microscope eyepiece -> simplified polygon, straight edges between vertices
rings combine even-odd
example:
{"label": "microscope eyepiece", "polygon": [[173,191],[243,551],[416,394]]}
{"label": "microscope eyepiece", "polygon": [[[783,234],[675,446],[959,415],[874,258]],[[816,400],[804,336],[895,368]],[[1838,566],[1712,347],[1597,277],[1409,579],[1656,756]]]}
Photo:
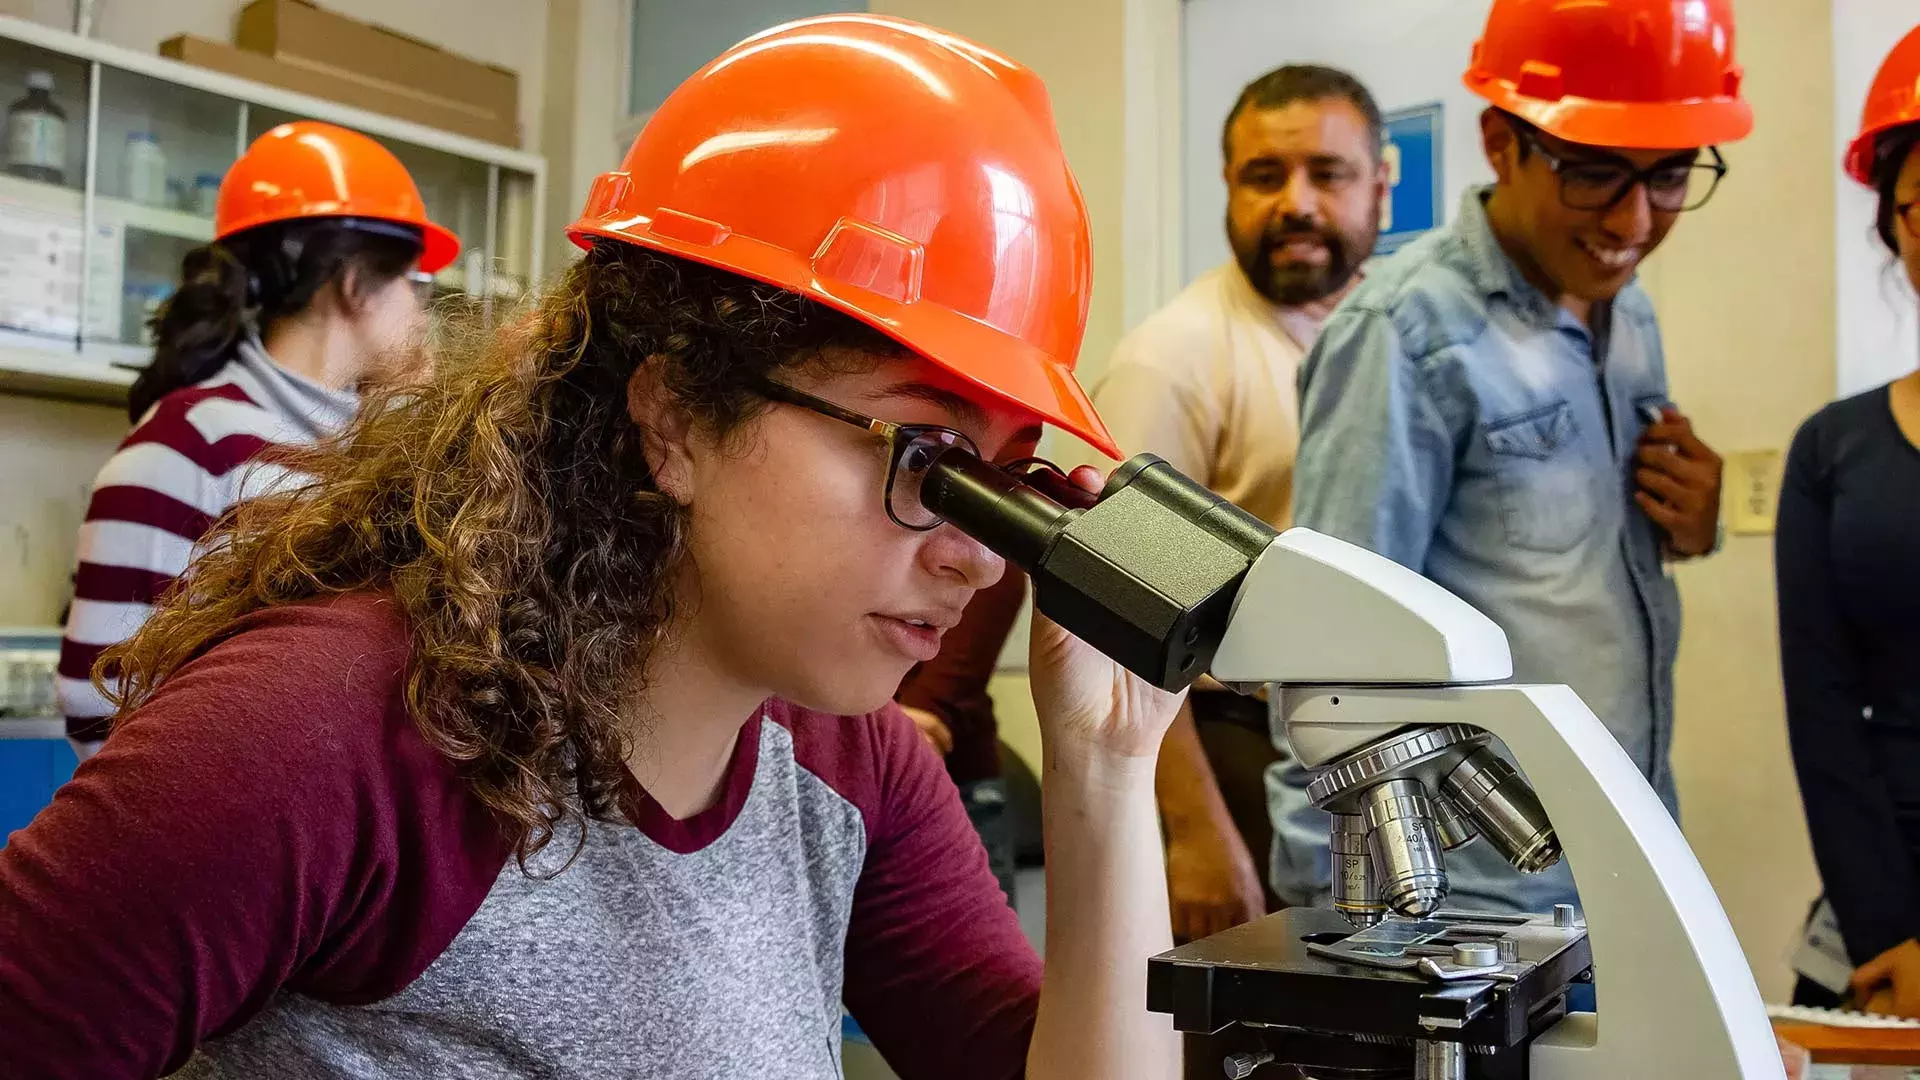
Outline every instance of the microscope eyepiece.
{"label": "microscope eyepiece", "polygon": [[1277,535],[1274,530],[1151,455],[1139,455],[1113,473],[1098,498],[1090,495],[1055,468],[998,467],[957,446],[945,449],[926,470],[920,496],[926,508],[1031,575],[1037,610],[1141,677],[1166,691],[1184,688],[1204,672],[1225,633],[1233,601],[1250,566]]}
{"label": "microscope eyepiece", "polygon": [[[1093,504],[1095,497],[1076,488],[1056,471],[1048,470],[1025,475],[986,462],[963,448],[954,445],[940,454],[929,468],[920,492],[924,506],[1030,574],[1055,537],[1079,511]],[[1075,491],[1085,498],[1062,505]]]}

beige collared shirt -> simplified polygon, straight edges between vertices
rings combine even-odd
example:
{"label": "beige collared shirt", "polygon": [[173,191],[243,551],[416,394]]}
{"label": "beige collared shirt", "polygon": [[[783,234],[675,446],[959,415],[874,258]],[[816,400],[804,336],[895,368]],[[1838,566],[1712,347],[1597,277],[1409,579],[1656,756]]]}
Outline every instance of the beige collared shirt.
{"label": "beige collared shirt", "polygon": [[1123,338],[1108,370],[1093,391],[1094,404],[1126,456],[1149,451],[1276,528],[1286,528],[1291,518],[1294,467],[1299,440],[1297,372],[1333,302],[1306,308],[1281,308],[1256,293],[1236,264],[1229,262],[1204,274]]}

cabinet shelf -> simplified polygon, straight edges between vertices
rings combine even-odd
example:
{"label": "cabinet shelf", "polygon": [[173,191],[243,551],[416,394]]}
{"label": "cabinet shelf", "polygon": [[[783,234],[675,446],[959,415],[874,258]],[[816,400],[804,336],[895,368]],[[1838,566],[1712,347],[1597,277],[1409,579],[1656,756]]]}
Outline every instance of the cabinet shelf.
{"label": "cabinet shelf", "polygon": [[[201,243],[211,240],[213,233],[213,221],[184,211],[150,206],[118,198],[95,197],[96,215],[100,221],[120,224],[126,227]],[[72,188],[34,181],[0,173],[0,203],[11,203],[55,214],[70,214],[77,223],[83,211],[83,193]]]}
{"label": "cabinet shelf", "polygon": [[124,403],[127,391],[150,356],[150,349],[92,341],[76,349],[72,344],[0,328],[0,391],[105,403]]}

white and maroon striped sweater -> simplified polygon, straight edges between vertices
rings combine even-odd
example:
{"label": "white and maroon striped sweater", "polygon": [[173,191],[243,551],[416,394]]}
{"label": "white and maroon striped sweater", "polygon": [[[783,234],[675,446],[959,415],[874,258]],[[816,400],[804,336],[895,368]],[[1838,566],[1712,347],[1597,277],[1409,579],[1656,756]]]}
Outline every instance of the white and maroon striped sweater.
{"label": "white and maroon striped sweater", "polygon": [[104,740],[113,706],[91,686],[90,671],[102,650],[131,636],[151,614],[156,598],[189,566],[197,542],[216,520],[241,499],[287,482],[289,471],[259,457],[272,446],[308,444],[346,424],[358,402],[351,392],[327,389],[274,363],[256,341],[248,341],[212,378],[165,396],[152,407],[97,476],[86,517],[79,534],[74,596],[62,644],[57,689],[69,736],[84,759]]}

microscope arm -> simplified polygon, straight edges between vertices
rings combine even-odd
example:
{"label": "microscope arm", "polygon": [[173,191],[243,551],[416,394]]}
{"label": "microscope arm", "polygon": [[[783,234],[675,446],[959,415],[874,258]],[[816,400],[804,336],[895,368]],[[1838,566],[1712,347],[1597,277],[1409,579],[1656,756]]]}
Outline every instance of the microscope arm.
{"label": "microscope arm", "polygon": [[1512,663],[1506,635],[1490,618],[1427,578],[1361,547],[1301,527],[1279,534],[1253,563],[1235,596],[1228,625],[1210,666],[1210,674],[1225,684],[1306,683],[1380,684],[1387,685],[1486,683],[1511,679]]}

